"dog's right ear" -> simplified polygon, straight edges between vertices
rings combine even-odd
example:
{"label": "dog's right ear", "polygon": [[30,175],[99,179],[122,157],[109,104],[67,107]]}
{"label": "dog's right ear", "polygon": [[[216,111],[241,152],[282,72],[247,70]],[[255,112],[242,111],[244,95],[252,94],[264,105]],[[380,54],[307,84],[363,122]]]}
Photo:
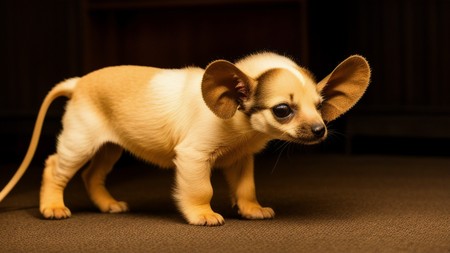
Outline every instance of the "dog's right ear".
{"label": "dog's right ear", "polygon": [[205,70],[203,77],[201,86],[203,99],[212,112],[222,119],[229,119],[234,115],[239,107],[243,107],[245,102],[251,97],[256,81],[255,81],[244,73],[233,64],[230,62],[223,60],[218,60],[209,64]]}

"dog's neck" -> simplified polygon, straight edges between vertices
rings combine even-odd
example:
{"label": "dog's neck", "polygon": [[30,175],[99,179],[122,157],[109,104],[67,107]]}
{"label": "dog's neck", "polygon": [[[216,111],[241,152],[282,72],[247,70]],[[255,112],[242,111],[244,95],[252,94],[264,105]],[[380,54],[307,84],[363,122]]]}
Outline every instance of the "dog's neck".
{"label": "dog's neck", "polygon": [[252,128],[249,117],[239,110],[232,118],[227,120],[223,126],[227,128],[228,133],[225,139],[221,139],[216,148],[212,154],[212,159],[215,160],[215,166],[220,167],[227,167],[232,166],[237,161],[246,157],[254,155],[264,149],[269,141],[273,139],[268,135],[255,130]]}
{"label": "dog's neck", "polygon": [[256,152],[259,151],[265,147],[266,143],[273,139],[272,137],[264,133],[258,131],[253,128],[250,121],[250,117],[242,111],[237,111],[235,115],[229,121],[228,125],[229,131],[233,131],[234,139],[238,142],[242,142],[250,148]]}

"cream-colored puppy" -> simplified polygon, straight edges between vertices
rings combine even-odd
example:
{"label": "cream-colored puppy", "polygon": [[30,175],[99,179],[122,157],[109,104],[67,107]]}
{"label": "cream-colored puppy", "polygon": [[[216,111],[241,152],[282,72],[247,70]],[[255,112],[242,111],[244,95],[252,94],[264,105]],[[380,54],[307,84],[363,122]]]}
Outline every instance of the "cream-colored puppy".
{"label": "cream-colored puppy", "polygon": [[214,166],[222,169],[230,185],[233,206],[237,205],[240,215],[249,219],[263,219],[275,217],[274,210],[259,205],[255,194],[253,158],[272,138],[305,144],[313,144],[324,140],[327,135],[326,122],[333,120],[353,106],[363,94],[369,84],[370,68],[365,59],[360,56],[352,56],[344,61],[329,75],[317,84],[311,74],[288,58],[272,53],[261,53],[249,56],[234,64],[223,60],[214,61],[205,68],[163,69],[134,66],[123,66],[104,68],[81,77],[67,80],[55,86],[46,97],[40,110],[30,146],[25,159],[14,177],[0,195],[0,201],[8,193],[26,169],[35,151],[45,113],[53,100],[61,95],[69,98],[63,120],[63,129],[58,138],[57,153],[47,158],[40,195],[40,211],[45,218],[62,219],[72,215],[63,200],[63,191],[67,183],[81,167],[89,161],[88,167],[82,174],[89,196],[102,212],[124,212],[128,210],[127,204],[112,197],[104,185],[105,179],[124,149],[144,160],[163,168],[176,168],[176,187],[174,196],[181,212],[190,224],[211,226],[224,224],[223,217],[211,209],[210,202],[213,192],[210,180],[211,171]]}

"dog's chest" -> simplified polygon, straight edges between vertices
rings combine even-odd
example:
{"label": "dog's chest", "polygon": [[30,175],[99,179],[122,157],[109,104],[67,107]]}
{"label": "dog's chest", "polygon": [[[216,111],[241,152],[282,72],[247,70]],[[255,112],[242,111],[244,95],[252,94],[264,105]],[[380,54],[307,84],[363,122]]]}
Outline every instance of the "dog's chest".
{"label": "dog's chest", "polygon": [[215,163],[214,165],[217,167],[226,167],[231,166],[235,163],[241,159],[250,155],[254,155],[260,151],[267,145],[268,139],[263,137],[259,135],[256,135],[249,138],[243,138],[235,142],[228,143],[228,145],[221,146],[214,152],[214,156],[216,156]]}

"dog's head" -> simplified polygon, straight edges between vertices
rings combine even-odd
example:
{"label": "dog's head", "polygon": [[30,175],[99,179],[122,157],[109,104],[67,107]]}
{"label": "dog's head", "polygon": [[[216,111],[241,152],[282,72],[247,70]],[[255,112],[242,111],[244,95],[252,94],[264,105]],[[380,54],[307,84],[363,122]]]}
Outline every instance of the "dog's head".
{"label": "dog's head", "polygon": [[[205,102],[214,114],[223,119],[231,119],[238,110],[247,115],[252,126],[255,130],[266,134],[273,138],[306,144],[312,144],[317,143],[325,139],[327,135],[326,123],[335,119],[350,109],[361,97],[365,91],[370,81],[370,68],[367,62],[363,57],[355,55],[348,58],[342,62],[326,77],[317,84],[313,77],[307,70],[296,65],[289,64],[257,66],[258,61],[246,65],[251,67],[256,67],[257,71],[252,70],[256,76],[250,76],[234,64],[223,60],[214,61],[206,68],[202,82],[202,93]],[[285,57],[287,63],[294,63]]]}

